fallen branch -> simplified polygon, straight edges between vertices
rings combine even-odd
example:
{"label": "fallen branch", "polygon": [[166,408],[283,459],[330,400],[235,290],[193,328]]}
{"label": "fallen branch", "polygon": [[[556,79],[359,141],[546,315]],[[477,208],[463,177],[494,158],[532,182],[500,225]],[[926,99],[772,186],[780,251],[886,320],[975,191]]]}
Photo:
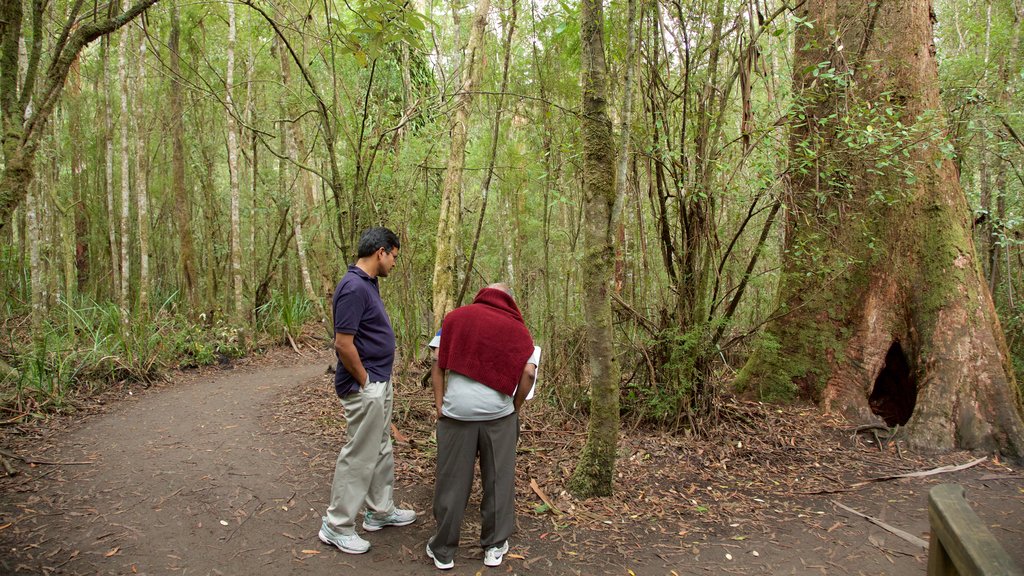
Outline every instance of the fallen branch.
{"label": "fallen branch", "polygon": [[561,511],[556,507],[545,493],[540,487],[535,479],[531,478],[530,483],[531,488],[548,507],[551,511],[557,515],[562,515]]}
{"label": "fallen branch", "polygon": [[[986,460],[986,456],[964,464],[955,466],[951,465],[944,466],[928,470],[892,475],[878,477],[854,483],[843,487],[832,489],[826,489],[811,491],[794,491],[793,494],[808,495],[816,495],[849,492],[863,486],[878,482],[904,478],[911,478],[924,477],[942,473],[954,472],[966,469],[974,466]],[[989,479],[1000,479],[1005,477],[994,477]]]}
{"label": "fallen branch", "polygon": [[874,517],[864,514],[846,506],[832,499],[833,504],[874,524],[914,545],[926,550],[928,549],[928,543],[921,539],[898,528],[892,526]]}
{"label": "fallen branch", "polygon": [[885,476],[870,479],[852,484],[851,487],[857,487],[877,482],[903,478],[915,478],[931,476],[936,474],[959,471],[967,469],[987,460],[987,457],[982,457],[965,464],[955,466],[951,465],[943,466],[928,470]]}
{"label": "fallen branch", "polygon": [[302,355],[299,350],[291,334],[286,330],[285,334],[287,341],[296,354]]}

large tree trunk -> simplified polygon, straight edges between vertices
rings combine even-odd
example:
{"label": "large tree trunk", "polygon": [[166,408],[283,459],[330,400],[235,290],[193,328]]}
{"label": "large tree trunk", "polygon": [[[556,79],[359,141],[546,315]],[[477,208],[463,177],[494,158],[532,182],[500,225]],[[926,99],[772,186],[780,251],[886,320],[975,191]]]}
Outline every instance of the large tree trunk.
{"label": "large tree trunk", "polygon": [[479,84],[484,64],[484,31],[490,6],[490,0],[479,0],[474,16],[463,67],[462,81],[456,99],[455,109],[450,131],[451,141],[446,173],[443,187],[436,239],[436,247],[432,289],[433,299],[433,320],[435,327],[439,327],[444,316],[455,307],[456,255],[461,225],[463,174],[468,131],[473,95]]}
{"label": "large tree trunk", "polygon": [[580,496],[606,496],[612,494],[617,441],[619,433],[619,369],[613,350],[611,291],[614,272],[613,223],[615,157],[611,122],[607,112],[607,93],[606,64],[603,40],[603,13],[602,0],[582,0],[580,17],[583,97],[581,126],[583,150],[584,246],[583,302],[587,325],[586,333],[591,377],[591,397],[587,439],[570,484],[572,491]]}
{"label": "large tree trunk", "polygon": [[840,410],[858,420],[884,419],[889,424],[906,424],[905,437],[912,446],[929,451],[960,448],[995,450],[1014,457],[1024,456],[1024,428],[1004,337],[976,257],[968,208],[954,164],[940,149],[945,137],[932,35],[932,17],[928,0],[889,2],[810,0],[799,9],[814,25],[797,27],[794,85],[803,109],[793,116],[791,151],[793,181],[780,300],[785,313],[769,325],[766,339],[740,374],[739,384],[755,386],[764,396],[804,395],[821,401],[826,409]]}

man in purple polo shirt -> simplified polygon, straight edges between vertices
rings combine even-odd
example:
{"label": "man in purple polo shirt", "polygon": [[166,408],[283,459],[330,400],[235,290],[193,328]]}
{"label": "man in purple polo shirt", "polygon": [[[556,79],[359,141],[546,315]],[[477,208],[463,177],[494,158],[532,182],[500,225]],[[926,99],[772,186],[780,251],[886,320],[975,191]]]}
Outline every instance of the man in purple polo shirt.
{"label": "man in purple polo shirt", "polygon": [[376,531],[388,526],[403,526],[416,521],[415,511],[397,508],[393,501],[394,461],[390,433],[393,397],[391,378],[395,347],[395,336],[379,293],[378,278],[387,276],[396,263],[400,246],[397,236],[387,228],[377,227],[364,231],[359,241],[357,262],[350,266],[336,288],[333,300],[336,353],[339,361],[335,375],[335,389],[342,402],[347,423],[347,442],[339,454],[333,479],[331,499],[319,533],[319,539],[347,553],[360,554],[368,551],[371,544],[356,533],[355,524],[360,511],[366,505],[362,526],[366,531]]}

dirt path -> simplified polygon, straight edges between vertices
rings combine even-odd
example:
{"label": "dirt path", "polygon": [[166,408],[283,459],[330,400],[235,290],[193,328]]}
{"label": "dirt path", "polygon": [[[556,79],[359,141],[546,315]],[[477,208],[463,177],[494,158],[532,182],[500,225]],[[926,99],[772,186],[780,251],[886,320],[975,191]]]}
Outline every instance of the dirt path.
{"label": "dirt path", "polygon": [[[0,481],[0,574],[334,574],[438,574],[421,551],[433,525],[429,512],[432,483],[429,446],[398,446],[397,499],[423,514],[415,525],[366,535],[374,547],[366,556],[348,556],[318,542],[316,533],[327,498],[339,438],[313,434],[317,418],[341,419],[331,400],[325,358],[289,359],[280,366],[253,365],[199,375],[139,394],[41,439],[14,440],[9,447],[21,456],[62,464],[19,465],[20,475]],[[645,514],[621,514],[613,499],[583,503],[576,510],[577,523],[533,513],[529,487],[518,488],[522,507],[511,556],[500,569],[484,569],[473,543],[472,514],[467,514],[463,543],[452,574],[503,573],[532,574],[764,574],[904,574],[923,573],[927,553],[833,506],[832,498],[927,538],[926,490],[942,481],[958,481],[966,486],[979,513],[1019,560],[1024,553],[1024,484],[1002,467],[981,466],[953,476],[902,483],[886,483],[839,495],[752,498],[715,486],[664,475],[658,483],[659,452],[654,438],[625,439],[624,454],[647,450],[650,468],[638,476],[656,476],[637,496],[625,485],[618,498],[652,502]],[[654,497],[659,494],[695,504],[683,515],[668,513]],[[287,406],[309,406],[311,398],[327,395],[323,409],[306,418],[288,412]],[[521,445],[520,475],[541,477],[529,455],[537,447]],[[722,490],[721,509],[702,513],[697,501]],[[690,455],[666,451],[664,466],[687,468]],[[620,464],[627,473],[641,464],[629,457]],[[408,409],[408,400],[400,400],[395,409]],[[338,430],[333,421],[318,428]]]}

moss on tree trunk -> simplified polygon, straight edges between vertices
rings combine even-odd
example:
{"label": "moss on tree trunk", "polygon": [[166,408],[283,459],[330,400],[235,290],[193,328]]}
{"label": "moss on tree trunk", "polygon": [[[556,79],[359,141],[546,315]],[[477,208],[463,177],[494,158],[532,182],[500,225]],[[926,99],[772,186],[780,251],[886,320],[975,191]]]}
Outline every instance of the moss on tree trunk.
{"label": "moss on tree trunk", "polygon": [[754,388],[765,398],[808,397],[861,421],[886,417],[882,385],[893,374],[885,359],[894,349],[905,358],[899,380],[915,400],[904,431],[909,444],[923,450],[947,450],[955,447],[994,450],[1016,457],[1024,456],[1024,425],[1004,338],[976,257],[966,200],[946,144],[932,34],[933,16],[926,0],[877,3],[864,1],[810,0],[799,9],[812,25],[799,27],[793,87],[802,105],[792,118],[791,154],[792,196],[789,201],[783,281],[780,287],[781,315],[768,325],[765,337],[737,379],[738,386]]}
{"label": "moss on tree trunk", "polygon": [[587,323],[587,339],[591,380],[590,412],[587,440],[569,486],[570,490],[581,497],[610,495],[613,488],[614,470],[619,424],[619,371],[612,347],[611,287],[614,275],[613,225],[614,185],[614,154],[611,123],[607,113],[607,81],[602,29],[603,19],[602,0],[584,0],[581,6],[581,26],[583,69],[583,114],[581,125],[584,158],[583,185],[585,220],[585,272],[583,282],[583,300]]}

